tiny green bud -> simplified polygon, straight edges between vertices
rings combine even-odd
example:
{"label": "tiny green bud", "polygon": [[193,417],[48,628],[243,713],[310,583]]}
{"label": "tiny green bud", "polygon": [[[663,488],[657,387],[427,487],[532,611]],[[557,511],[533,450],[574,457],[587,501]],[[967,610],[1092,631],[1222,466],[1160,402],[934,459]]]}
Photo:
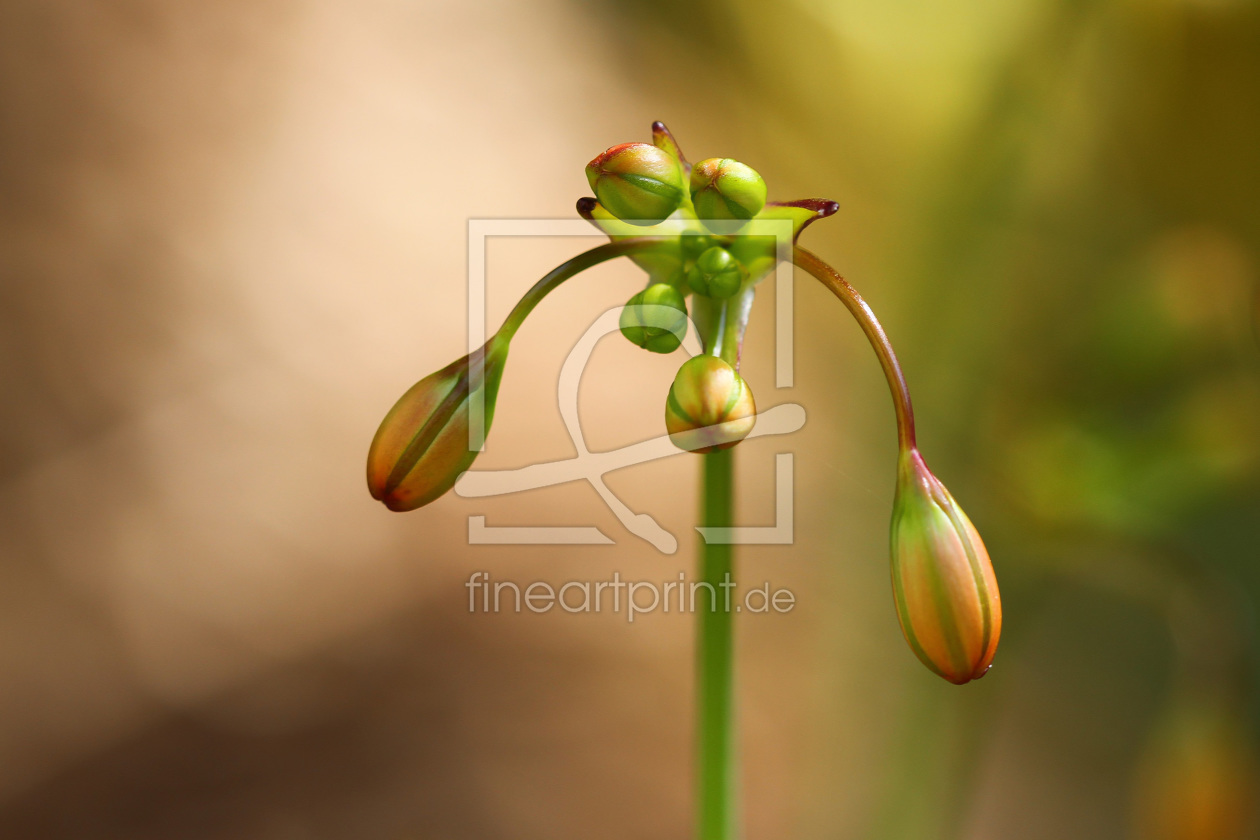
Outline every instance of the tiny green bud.
{"label": "tiny green bud", "polygon": [[990,557],[976,529],[940,481],[930,472],[915,448],[901,452],[891,534],[893,588],[899,621],[909,646],[928,668],[952,683],[962,684],[983,676],[990,666],[998,644],[1002,620],[1000,596]]}
{"label": "tiny green bud", "polygon": [[492,420],[497,393],[507,355],[507,344],[491,340],[480,383],[471,383],[470,356],[466,356],[419,381],[400,398],[383,420],[370,446],[367,462],[367,479],[371,495],[394,511],[409,511],[428,504],[450,490],[461,473],[467,470],[480,452],[469,450],[469,397],[478,390],[484,391],[484,424],[487,431]]}
{"label": "tiny green bud", "polygon": [[744,269],[728,250],[719,246],[714,246],[701,253],[687,275],[688,286],[696,293],[719,299],[727,298],[737,293],[744,279]]}
{"label": "tiny green bud", "polygon": [[689,259],[695,259],[702,253],[718,243],[714,237],[706,234],[685,234],[681,236],[682,251],[685,257]]}
{"label": "tiny green bud", "polygon": [[683,201],[685,187],[683,173],[678,159],[664,150],[646,143],[627,143],[610,148],[587,165],[586,176],[600,204],[617,218],[631,224],[648,225],[657,224],[672,214]]}
{"label": "tiny green bud", "polygon": [[698,355],[690,359],[681,366],[669,391],[665,413],[666,427],[672,442],[681,449],[699,453],[706,453],[734,446],[748,435],[756,422],[756,408],[750,389],[731,365],[716,356]]}
{"label": "tiny green bud", "polygon": [[690,191],[696,214],[700,220],[741,221],[750,220],[762,210],[766,202],[767,188],[765,182],[755,170],[735,160],[712,158],[696,163],[691,172]]}
{"label": "tiny green bud", "polygon": [[620,316],[620,328],[623,335],[635,345],[657,353],[670,353],[677,349],[685,337],[688,325],[686,303],[682,293],[670,283],[656,283],[633,296],[627,303]]}

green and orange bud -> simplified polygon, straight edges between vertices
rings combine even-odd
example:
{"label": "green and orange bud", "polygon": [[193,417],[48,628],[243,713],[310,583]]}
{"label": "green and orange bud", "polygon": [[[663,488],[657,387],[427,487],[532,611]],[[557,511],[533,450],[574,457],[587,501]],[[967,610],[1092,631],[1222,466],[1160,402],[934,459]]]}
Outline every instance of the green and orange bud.
{"label": "green and orange bud", "polygon": [[728,298],[738,292],[746,275],[744,268],[724,247],[714,246],[701,253],[687,275],[687,283],[693,292],[718,299]]}
{"label": "green and orange bud", "polygon": [[672,442],[681,449],[699,453],[705,453],[733,447],[750,433],[756,421],[756,409],[751,391],[733,367],[719,357],[698,355],[685,362],[677,373],[668,395],[665,414],[666,427]]}
{"label": "green and orange bud", "polygon": [[921,661],[934,672],[951,682],[960,685],[983,676],[991,665],[999,640],[1002,617],[999,591],[989,555],[976,529],[942,483],[928,470],[916,448],[908,448],[901,452],[891,535],[893,587],[898,617],[907,642]]}
{"label": "green and orange bud", "polygon": [[[478,395],[484,410],[483,433],[489,430],[508,348],[507,343],[493,339],[483,349],[464,357],[419,381],[402,396],[384,418],[370,446],[367,462],[367,480],[371,495],[394,511],[409,511],[430,503],[449,491],[459,476],[469,468],[480,452],[470,449],[470,404]],[[483,357],[483,375],[475,377],[474,364]]]}
{"label": "green and orange bud", "polygon": [[657,353],[670,353],[677,349],[686,335],[688,326],[686,303],[682,293],[669,283],[656,283],[630,298],[620,315],[620,330],[627,339],[638,346]]}
{"label": "green and orange bud", "polygon": [[745,222],[756,216],[765,206],[767,194],[766,184],[759,174],[750,167],[735,160],[712,158],[693,165],[690,180],[690,192],[697,217],[703,221],[713,220],[722,221]]}
{"label": "green and orange bud", "polygon": [[680,161],[667,151],[647,143],[627,143],[610,148],[586,165],[586,176],[600,204],[618,219],[631,224],[652,225],[661,222],[678,209],[685,196],[685,182]]}

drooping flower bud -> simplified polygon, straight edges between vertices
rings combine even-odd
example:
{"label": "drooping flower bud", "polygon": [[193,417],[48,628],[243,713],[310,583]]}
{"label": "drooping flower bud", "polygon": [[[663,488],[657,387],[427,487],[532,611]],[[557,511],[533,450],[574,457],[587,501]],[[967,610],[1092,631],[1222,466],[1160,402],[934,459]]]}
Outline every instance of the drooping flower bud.
{"label": "drooping flower bud", "polygon": [[630,298],[620,316],[620,328],[623,335],[630,341],[638,346],[657,353],[670,353],[677,349],[686,335],[688,325],[686,303],[681,292],[668,283],[656,283]]}
{"label": "drooping flower bud", "polygon": [[[460,474],[467,470],[480,452],[470,450],[470,397],[483,394],[484,415],[483,431],[489,430],[508,348],[507,343],[492,339],[483,349],[464,357],[419,381],[402,396],[384,418],[370,446],[367,462],[367,479],[371,495],[394,511],[409,511],[430,503],[451,489]],[[473,362],[484,357],[483,375],[473,382]]]}
{"label": "drooping flower bud", "polygon": [[619,219],[631,224],[651,225],[661,222],[676,210],[683,201],[685,184],[680,161],[667,151],[646,143],[627,143],[610,148],[590,162],[586,168],[587,178],[601,205]]}
{"label": "drooping flower bud", "polygon": [[694,292],[714,298],[723,299],[732,296],[739,290],[745,275],[744,269],[728,250],[719,246],[714,246],[701,253],[694,265],[687,273],[687,283]]}
{"label": "drooping flower bud", "polygon": [[732,447],[746,437],[755,425],[756,409],[751,391],[733,367],[720,358],[699,354],[685,362],[677,373],[668,395],[665,414],[666,426],[672,442],[681,449],[699,453],[705,453]]}
{"label": "drooping flower bud", "polygon": [[690,192],[697,217],[702,220],[712,220],[744,222],[751,219],[761,211],[766,202],[767,190],[765,182],[755,170],[735,160],[712,158],[693,165],[690,180]]}
{"label": "drooping flower bud", "polygon": [[916,655],[928,668],[952,683],[961,684],[983,676],[990,666],[998,644],[1002,618],[999,590],[987,550],[973,525],[940,481],[928,470],[917,450],[912,448],[901,453],[891,535],[893,588],[898,616],[905,638]]}

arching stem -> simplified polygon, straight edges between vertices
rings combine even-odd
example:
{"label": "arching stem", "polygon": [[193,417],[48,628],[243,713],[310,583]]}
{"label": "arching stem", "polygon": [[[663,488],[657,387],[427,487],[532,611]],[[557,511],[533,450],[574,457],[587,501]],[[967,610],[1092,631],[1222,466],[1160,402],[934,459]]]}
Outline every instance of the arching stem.
{"label": "arching stem", "polygon": [[895,408],[899,442],[902,451],[916,448],[914,418],[910,395],[895,353],[887,336],[874,313],[854,288],[833,268],[812,253],[796,246],[793,251],[793,262],[814,276],[838,297],[858,322],[875,352],[888,382]]}
{"label": "arching stem", "polygon": [[657,237],[637,237],[607,243],[588,250],[568,260],[555,268],[534,284],[517,303],[494,338],[503,341],[510,340],[533,309],[551,292],[573,276],[603,262],[620,257],[637,255],[667,248],[669,244],[668,239]]}

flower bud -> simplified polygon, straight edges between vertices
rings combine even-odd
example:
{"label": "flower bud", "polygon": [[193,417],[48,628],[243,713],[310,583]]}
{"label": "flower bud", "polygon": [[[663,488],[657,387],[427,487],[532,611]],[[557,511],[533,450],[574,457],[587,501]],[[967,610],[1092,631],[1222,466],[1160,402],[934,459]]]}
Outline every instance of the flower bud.
{"label": "flower bud", "polygon": [[705,234],[687,234],[681,236],[682,254],[689,259],[696,259],[701,253],[718,244],[718,241],[712,236]]}
{"label": "flower bud", "polygon": [[685,362],[677,373],[668,395],[665,414],[666,427],[673,443],[682,449],[699,453],[706,453],[734,446],[748,435],[755,424],[755,405],[750,389],[731,365],[719,358],[707,355],[698,355]]}
{"label": "flower bud", "polygon": [[744,278],[744,269],[728,250],[719,246],[708,248],[699,256],[687,275],[687,283],[694,292],[714,298],[723,299],[732,296],[739,290]]}
{"label": "flower bud", "polygon": [[393,511],[409,511],[430,503],[451,489],[459,475],[468,469],[479,453],[469,449],[470,397],[479,391],[484,394],[484,429],[488,431],[493,415],[496,397],[507,353],[507,344],[492,341],[485,356],[484,373],[479,382],[472,382],[471,360],[483,355],[485,348],[470,356],[466,356],[419,381],[400,398],[383,420],[370,446],[367,462],[367,479],[371,495]]}
{"label": "flower bud", "polygon": [[1001,603],[996,580],[987,550],[971,522],[940,481],[928,470],[916,448],[902,451],[891,532],[892,577],[897,613],[904,635],[912,650],[927,667],[952,683],[962,684],[985,675],[997,649],[1001,626]]}
{"label": "flower bud", "polygon": [[669,353],[678,348],[685,337],[688,326],[686,304],[681,292],[669,283],[656,283],[630,298],[620,316],[620,328],[623,335],[633,343],[652,352]]}
{"label": "flower bud", "polygon": [[631,224],[651,225],[661,222],[676,210],[683,201],[685,186],[681,165],[677,159],[666,151],[646,143],[626,143],[611,148],[590,162],[586,168],[587,178],[601,205],[619,219]]}
{"label": "flower bud", "polygon": [[765,205],[767,193],[766,184],[758,173],[746,165],[731,159],[712,158],[696,163],[691,172],[690,191],[697,217],[702,220],[747,221],[757,215]]}

